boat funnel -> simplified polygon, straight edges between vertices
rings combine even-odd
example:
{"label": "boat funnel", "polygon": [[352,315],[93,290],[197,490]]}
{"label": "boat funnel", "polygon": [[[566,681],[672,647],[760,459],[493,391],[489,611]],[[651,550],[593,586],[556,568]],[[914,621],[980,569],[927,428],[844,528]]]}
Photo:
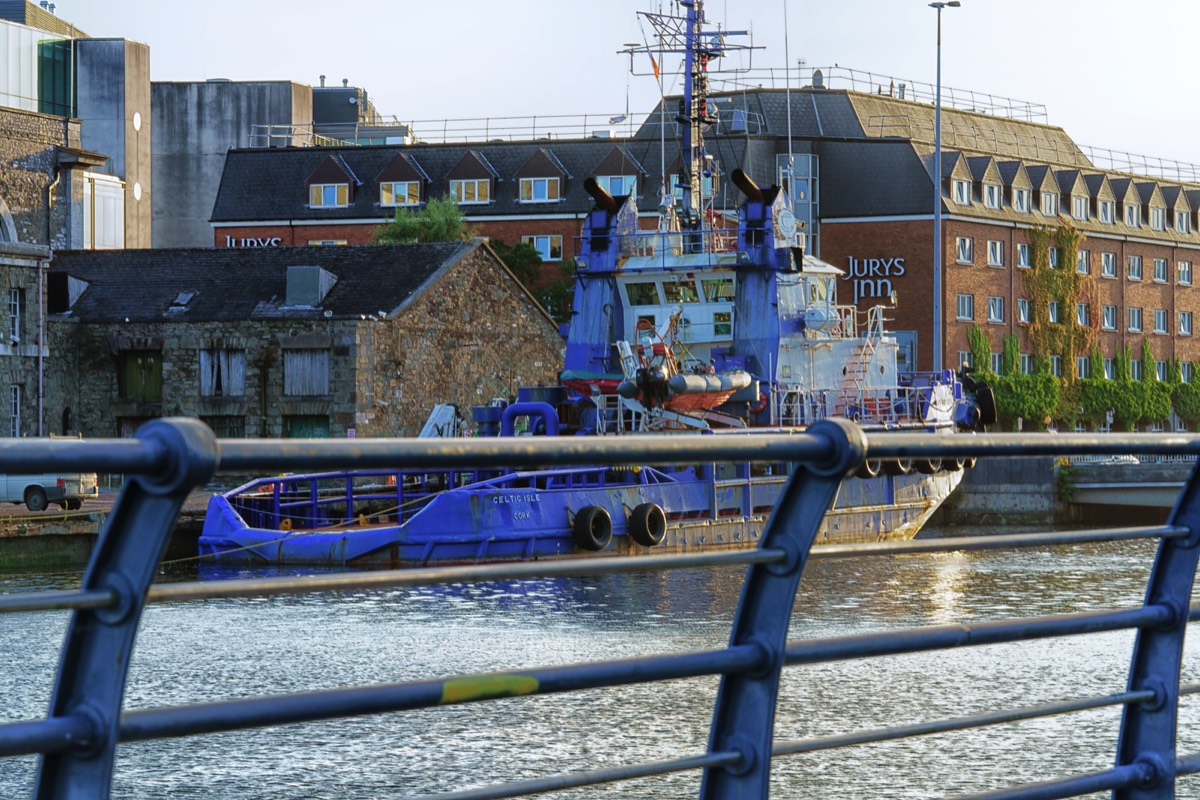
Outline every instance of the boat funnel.
{"label": "boat funnel", "polygon": [[755,202],[764,202],[765,199],[762,191],[752,179],[740,168],[735,168],[731,174],[731,179],[741,192],[746,196],[748,200]]}
{"label": "boat funnel", "polygon": [[593,177],[589,177],[585,179],[583,186],[585,190],[594,200],[597,206],[610,214],[615,214],[618,209],[618,205],[614,198],[608,192],[603,189]]}

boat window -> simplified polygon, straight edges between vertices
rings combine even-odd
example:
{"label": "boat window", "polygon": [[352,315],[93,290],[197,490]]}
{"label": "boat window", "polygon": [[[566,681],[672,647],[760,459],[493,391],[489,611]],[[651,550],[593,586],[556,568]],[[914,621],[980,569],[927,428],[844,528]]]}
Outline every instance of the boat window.
{"label": "boat window", "polygon": [[713,315],[713,321],[714,335],[727,337],[732,335],[732,317],[731,312],[715,312]]}
{"label": "boat window", "polygon": [[664,282],[663,286],[667,304],[678,303],[688,303],[699,302],[699,298],[694,281],[684,281]]}
{"label": "boat window", "polygon": [[726,301],[732,301],[735,297],[734,282],[732,278],[724,278],[722,279],[706,279],[702,280],[702,284],[706,300],[709,302]]}
{"label": "boat window", "polygon": [[626,291],[630,306],[657,305],[663,305],[658,292],[655,282],[646,282],[644,283],[630,283],[626,284]]}
{"label": "boat window", "polygon": [[825,280],[819,279],[811,279],[808,281],[809,289],[809,300],[810,304],[825,303],[828,299],[827,284]]}

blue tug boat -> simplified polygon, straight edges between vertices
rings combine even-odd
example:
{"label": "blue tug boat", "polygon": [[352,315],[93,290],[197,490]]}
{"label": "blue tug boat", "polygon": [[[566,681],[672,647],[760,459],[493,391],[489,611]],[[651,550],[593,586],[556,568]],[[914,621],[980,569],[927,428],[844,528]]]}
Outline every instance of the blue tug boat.
{"label": "blue tug boat", "polygon": [[[584,183],[595,204],[584,222],[561,385],[523,389],[514,403],[501,402],[472,410],[478,436],[742,435],[748,432],[786,436],[822,419],[841,415],[869,429],[921,431],[933,436],[976,430],[995,420],[989,388],[947,370],[936,373],[900,372],[898,342],[885,330],[883,305],[865,311],[837,302],[838,269],[808,254],[783,187],[760,188],[739,169],[730,176],[744,197],[735,229],[720,227],[704,197],[704,126],[711,123],[706,98],[708,64],[730,46],[731,32],[705,33],[702,2],[695,1],[683,16],[650,15],[661,34],[653,53],[672,52],[669,42],[681,42],[685,77],[680,113],[682,148],[676,193],[661,200],[659,229],[641,230],[635,196],[612,196],[591,177]],[[786,463],[730,463],[525,471],[451,470],[323,473],[262,478],[212,498],[199,542],[200,553],[223,563],[388,566],[752,548],[789,475]],[[818,542],[846,542],[912,538],[958,484],[966,462],[872,460],[843,482]],[[450,413],[439,430],[457,429],[456,412]]]}

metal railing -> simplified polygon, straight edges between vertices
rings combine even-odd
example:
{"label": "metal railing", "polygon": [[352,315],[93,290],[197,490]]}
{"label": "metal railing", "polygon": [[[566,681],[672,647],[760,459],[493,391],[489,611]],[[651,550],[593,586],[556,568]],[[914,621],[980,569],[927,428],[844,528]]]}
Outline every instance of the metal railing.
{"label": "metal railing", "polygon": [[[1200,546],[1200,482],[1193,471],[1167,524],[1130,528],[811,547],[844,477],[870,458],[1060,456],[1110,453],[1200,455],[1200,437],[1189,435],[991,434],[934,437],[923,433],[864,433],[852,423],[829,419],[795,435],[410,440],[218,440],[198,420],[160,420],[147,424],[133,440],[36,441],[0,439],[0,467],[27,471],[84,469],[132,475],[110,514],[79,589],[0,595],[0,612],[72,611],[47,717],[0,724],[0,756],[41,754],[35,795],[40,798],[107,798],[118,744],[307,721],[323,720],[622,686],[697,676],[720,676],[706,750],[661,760],[558,774],[452,793],[455,798],[509,797],[688,771],[702,771],[701,798],[767,797],[773,758],[1113,707],[1123,714],[1112,768],[1057,776],[1055,762],[1044,764],[1045,781],[989,791],[987,798],[1060,798],[1107,790],[1127,800],[1172,799],[1179,778],[1200,772],[1200,753],[1176,753],[1176,729],[1180,697],[1200,691],[1200,686],[1181,683],[1184,633],[1200,609],[1189,605]],[[221,472],[245,474],[344,468],[426,468],[712,462],[748,458],[796,465],[755,549],[681,555],[598,558],[152,585],[173,522],[190,490]],[[124,709],[126,674],[145,604],[531,578],[733,565],[747,567],[728,647],[508,672],[503,671],[157,708]],[[989,550],[1132,540],[1158,540],[1143,604],[1128,607],[787,641],[789,622],[798,585],[810,559],[848,559],[901,554]],[[1017,697],[1012,705],[944,719],[911,721],[839,735],[776,742],[773,722],[785,667],[1120,630],[1133,631],[1136,639],[1122,690],[1032,705]]]}

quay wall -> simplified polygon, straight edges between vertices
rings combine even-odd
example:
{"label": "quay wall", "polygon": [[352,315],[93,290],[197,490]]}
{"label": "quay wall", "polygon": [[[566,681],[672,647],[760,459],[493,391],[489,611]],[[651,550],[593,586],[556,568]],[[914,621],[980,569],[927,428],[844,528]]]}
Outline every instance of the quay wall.
{"label": "quay wall", "polygon": [[1060,505],[1053,457],[1025,457],[1000,459],[980,459],[974,468],[966,470],[960,485],[934,516],[932,524],[955,525],[994,525],[1020,523],[1047,524],[1056,521],[1065,511]]}

